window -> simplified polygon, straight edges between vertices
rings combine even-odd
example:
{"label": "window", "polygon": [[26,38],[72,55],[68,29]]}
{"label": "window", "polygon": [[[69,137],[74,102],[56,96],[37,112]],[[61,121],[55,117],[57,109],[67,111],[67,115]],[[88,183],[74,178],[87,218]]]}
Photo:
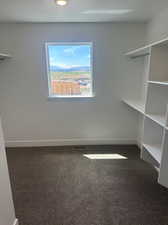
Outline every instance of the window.
{"label": "window", "polygon": [[73,42],[75,43],[46,43],[47,69],[48,77],[49,97],[93,97],[93,91],[92,68],[92,43],[79,43]]}

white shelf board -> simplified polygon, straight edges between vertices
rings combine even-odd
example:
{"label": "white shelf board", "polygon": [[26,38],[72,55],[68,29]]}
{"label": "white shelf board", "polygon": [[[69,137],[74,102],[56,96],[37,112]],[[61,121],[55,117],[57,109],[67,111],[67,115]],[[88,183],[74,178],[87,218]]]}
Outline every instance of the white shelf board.
{"label": "white shelf board", "polygon": [[161,46],[168,45],[168,38],[166,38],[159,41],[155,42],[154,42],[149,45],[152,47],[157,46]]}
{"label": "white shelf board", "polygon": [[7,58],[11,58],[11,55],[10,54],[6,54],[0,53],[0,60],[5,60]]}
{"label": "white shelf board", "polygon": [[160,172],[160,168],[159,168],[155,166],[154,167],[158,173]]}
{"label": "white shelf board", "polygon": [[129,58],[134,58],[143,56],[151,54],[150,53],[150,49],[155,46],[161,46],[168,45],[168,38],[165,38],[165,39],[155,42],[152,43],[143,47],[136,49],[132,51],[127,52],[125,55],[131,57]]}
{"label": "white shelf board", "polygon": [[152,120],[160,125],[160,126],[165,127],[166,124],[164,123],[166,123],[165,118],[165,116],[164,115],[154,114],[146,114],[146,116]]}
{"label": "white shelf board", "polygon": [[153,145],[143,144],[144,148],[149,152],[156,161],[160,164],[161,160],[161,149],[160,145]]}
{"label": "white shelf board", "polygon": [[141,113],[144,114],[145,110],[145,106],[142,102],[137,100],[138,101],[132,100],[125,100],[127,99],[123,100],[123,102],[132,108]]}
{"label": "white shelf board", "polygon": [[131,57],[129,58],[135,58],[143,56],[146,56],[150,54],[150,46],[147,46],[140,48],[129,52],[124,55]]}
{"label": "white shelf board", "polygon": [[165,85],[166,86],[167,85],[168,87],[168,81],[148,81],[148,83],[152,84],[161,85]]}

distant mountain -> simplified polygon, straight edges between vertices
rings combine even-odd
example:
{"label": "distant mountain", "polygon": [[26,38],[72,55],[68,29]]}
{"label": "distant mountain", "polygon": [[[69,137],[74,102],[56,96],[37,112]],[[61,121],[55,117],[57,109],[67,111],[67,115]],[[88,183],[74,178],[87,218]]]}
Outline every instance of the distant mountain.
{"label": "distant mountain", "polygon": [[81,71],[88,72],[90,71],[90,67],[88,66],[83,66],[77,67],[67,68],[55,66],[50,66],[50,70],[56,72],[76,72],[80,71],[83,72]]}

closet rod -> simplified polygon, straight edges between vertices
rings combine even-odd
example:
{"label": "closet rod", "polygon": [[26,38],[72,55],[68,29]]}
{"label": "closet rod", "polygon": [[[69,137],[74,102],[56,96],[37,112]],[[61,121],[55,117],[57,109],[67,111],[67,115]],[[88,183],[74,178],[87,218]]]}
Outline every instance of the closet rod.
{"label": "closet rod", "polygon": [[143,54],[132,56],[129,58],[135,59],[140,57],[144,57],[150,55],[150,53],[145,53]]}

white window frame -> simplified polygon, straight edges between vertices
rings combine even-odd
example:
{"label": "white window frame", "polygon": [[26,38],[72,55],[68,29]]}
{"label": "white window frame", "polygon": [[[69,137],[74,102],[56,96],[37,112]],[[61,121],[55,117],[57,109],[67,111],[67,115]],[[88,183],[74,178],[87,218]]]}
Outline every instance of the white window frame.
{"label": "white window frame", "polygon": [[[48,98],[54,99],[59,98],[91,98],[95,97],[94,85],[93,68],[93,42],[47,42],[45,43],[46,61],[47,70],[48,90]],[[51,45],[68,45],[66,46],[73,45],[89,45],[91,49],[90,55],[91,71],[91,95],[87,96],[81,96],[77,95],[67,96],[67,95],[65,96],[53,95],[51,91],[51,80],[49,67],[50,68],[48,47],[49,46]]]}

